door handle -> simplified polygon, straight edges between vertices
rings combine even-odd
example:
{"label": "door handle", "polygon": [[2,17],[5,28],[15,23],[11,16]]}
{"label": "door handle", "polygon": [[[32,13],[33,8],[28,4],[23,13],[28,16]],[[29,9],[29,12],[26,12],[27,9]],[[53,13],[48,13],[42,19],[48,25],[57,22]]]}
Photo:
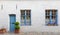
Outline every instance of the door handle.
{"label": "door handle", "polygon": [[13,22],[12,24],[14,24]]}

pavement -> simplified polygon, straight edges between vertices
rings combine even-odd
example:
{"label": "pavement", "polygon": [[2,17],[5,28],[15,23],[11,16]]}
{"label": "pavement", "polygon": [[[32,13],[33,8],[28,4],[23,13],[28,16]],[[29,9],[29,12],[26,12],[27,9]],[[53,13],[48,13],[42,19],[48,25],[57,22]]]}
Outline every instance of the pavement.
{"label": "pavement", "polygon": [[1,35],[60,35],[60,32],[21,32],[17,34],[15,33],[8,33],[0,34]]}

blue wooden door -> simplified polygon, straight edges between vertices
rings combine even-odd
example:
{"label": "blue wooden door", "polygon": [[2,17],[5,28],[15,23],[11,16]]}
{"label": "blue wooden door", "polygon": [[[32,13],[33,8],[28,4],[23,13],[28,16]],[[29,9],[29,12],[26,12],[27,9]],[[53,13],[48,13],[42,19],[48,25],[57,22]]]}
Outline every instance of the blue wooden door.
{"label": "blue wooden door", "polygon": [[16,15],[12,15],[14,14],[10,15],[10,32],[14,32],[15,28],[14,24],[15,25],[14,23],[16,22]]}

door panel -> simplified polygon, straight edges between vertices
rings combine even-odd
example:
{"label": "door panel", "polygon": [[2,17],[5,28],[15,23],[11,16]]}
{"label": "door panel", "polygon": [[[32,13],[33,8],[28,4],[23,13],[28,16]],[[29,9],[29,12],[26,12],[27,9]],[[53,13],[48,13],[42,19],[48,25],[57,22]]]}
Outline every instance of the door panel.
{"label": "door panel", "polygon": [[15,24],[16,21],[16,15],[10,15],[10,32],[14,32],[15,28],[14,22]]}

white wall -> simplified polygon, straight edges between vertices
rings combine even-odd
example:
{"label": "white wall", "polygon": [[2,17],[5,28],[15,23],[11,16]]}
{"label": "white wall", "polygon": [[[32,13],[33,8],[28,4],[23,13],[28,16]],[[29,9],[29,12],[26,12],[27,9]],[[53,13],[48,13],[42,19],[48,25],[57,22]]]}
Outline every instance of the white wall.
{"label": "white wall", "polygon": [[[18,20],[15,20],[20,22],[21,21],[20,18],[21,14],[20,16],[20,10],[23,9],[31,9],[31,24],[33,25],[29,26],[21,26],[21,29],[20,30],[24,32],[36,31],[39,32],[47,32],[45,31],[50,32],[48,31],[53,32],[60,32],[60,13],[59,15],[60,11],[60,3],[59,5],[60,1],[0,1],[0,5],[1,6],[1,4],[3,4],[3,9],[1,11],[1,7],[0,8],[0,29],[1,27],[5,26],[3,27],[6,27],[9,32],[9,27],[10,27],[9,23],[10,25],[9,18],[9,14],[16,14],[16,19]],[[45,24],[45,9],[57,9],[58,11],[58,26],[45,26],[46,22]],[[16,10],[16,6],[17,4],[17,8]],[[2,25],[3,25],[3,26],[2,26]]]}

